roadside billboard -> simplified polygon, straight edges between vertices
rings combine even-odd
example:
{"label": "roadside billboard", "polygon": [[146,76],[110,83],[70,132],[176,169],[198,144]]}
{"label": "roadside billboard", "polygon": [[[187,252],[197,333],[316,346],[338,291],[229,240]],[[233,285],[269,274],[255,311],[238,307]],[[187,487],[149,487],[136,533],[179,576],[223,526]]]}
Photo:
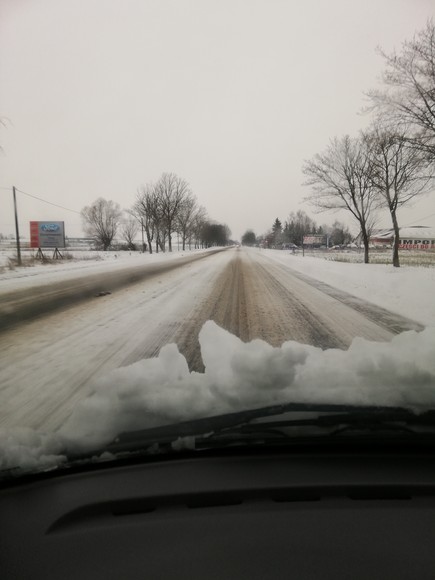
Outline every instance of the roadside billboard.
{"label": "roadside billboard", "polygon": [[30,221],[30,248],[65,248],[65,239],[64,222],[56,221]]}
{"label": "roadside billboard", "polygon": [[317,245],[319,246],[326,245],[326,236],[322,235],[318,235],[310,234],[312,235],[307,235],[303,237],[303,244],[306,245]]}
{"label": "roadside billboard", "polygon": [[416,249],[427,250],[431,250],[435,249],[435,239],[403,239],[405,238],[399,240],[399,249],[403,249],[412,250]]}

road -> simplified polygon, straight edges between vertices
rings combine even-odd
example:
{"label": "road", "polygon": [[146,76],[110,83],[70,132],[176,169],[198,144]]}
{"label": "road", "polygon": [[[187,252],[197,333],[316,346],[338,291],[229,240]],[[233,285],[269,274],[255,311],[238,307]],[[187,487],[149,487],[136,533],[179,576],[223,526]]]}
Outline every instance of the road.
{"label": "road", "polygon": [[[76,402],[92,392],[94,380],[113,369],[131,364],[143,358],[156,356],[163,345],[175,341],[193,370],[202,371],[203,367],[198,340],[198,334],[204,322],[211,319],[246,342],[258,337],[277,347],[287,340],[293,340],[325,348],[347,348],[355,336],[377,341],[388,341],[395,334],[404,330],[421,329],[419,325],[276,263],[267,257],[267,252],[233,248],[204,256],[191,256],[164,266],[141,270],[140,274],[133,272],[114,273],[110,279],[94,279],[85,296],[82,288],[72,283],[51,286],[50,294],[36,293],[43,313],[39,317],[4,329],[0,336],[0,427],[21,425],[47,431],[58,428],[67,418]],[[9,296],[9,307],[17,322],[20,302],[24,300],[23,312],[34,317],[34,310],[29,310],[28,300],[18,293],[16,302]],[[96,288],[110,288],[112,294],[96,297]],[[65,293],[72,291],[69,301]]]}

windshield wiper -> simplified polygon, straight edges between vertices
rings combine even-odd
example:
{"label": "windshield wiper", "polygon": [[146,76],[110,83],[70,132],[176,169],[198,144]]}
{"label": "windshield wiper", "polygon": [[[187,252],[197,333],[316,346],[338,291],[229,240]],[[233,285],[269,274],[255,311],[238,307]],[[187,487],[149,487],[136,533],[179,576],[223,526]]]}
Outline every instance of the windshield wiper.
{"label": "windshield wiper", "polygon": [[[137,452],[158,446],[157,451],[169,451],[175,442],[184,438],[194,438],[194,447],[197,449],[209,446],[216,447],[234,444],[251,444],[255,442],[264,443],[277,442],[306,435],[333,436],[344,434],[365,434],[398,433],[410,435],[435,434],[435,410],[428,410],[417,414],[410,410],[398,407],[361,406],[325,404],[288,403],[193,420],[136,431],[121,433],[114,442],[107,446],[106,450],[113,454]],[[285,414],[304,415],[297,417],[291,416],[281,420],[272,418]]]}

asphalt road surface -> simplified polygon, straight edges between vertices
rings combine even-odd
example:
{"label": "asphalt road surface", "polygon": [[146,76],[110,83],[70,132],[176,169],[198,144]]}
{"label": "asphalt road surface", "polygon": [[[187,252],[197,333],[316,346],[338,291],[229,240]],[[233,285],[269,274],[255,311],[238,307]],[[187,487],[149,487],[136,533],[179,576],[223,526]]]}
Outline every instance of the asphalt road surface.
{"label": "asphalt road surface", "polygon": [[[50,431],[59,427],[68,416],[77,401],[92,392],[93,381],[106,372],[158,354],[161,346],[175,341],[193,370],[202,371],[203,367],[197,336],[204,322],[211,319],[246,342],[258,337],[277,347],[289,339],[325,348],[347,348],[355,336],[377,341],[387,341],[400,331],[423,328],[418,324],[268,260],[267,252],[233,248],[215,253],[189,256],[170,263],[97,276],[89,276],[87,280],[68,281],[30,292],[0,297],[0,312],[5,318],[0,337],[0,428],[19,425]],[[106,290],[112,293],[98,296]]]}

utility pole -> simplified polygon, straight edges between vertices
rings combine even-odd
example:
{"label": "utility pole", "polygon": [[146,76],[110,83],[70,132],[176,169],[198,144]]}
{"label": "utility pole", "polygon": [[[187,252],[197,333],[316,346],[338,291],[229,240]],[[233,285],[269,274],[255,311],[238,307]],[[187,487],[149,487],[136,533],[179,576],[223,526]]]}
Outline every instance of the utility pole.
{"label": "utility pole", "polygon": [[20,242],[19,233],[18,218],[17,211],[16,194],[16,190],[15,186],[12,187],[13,191],[14,208],[15,216],[15,223],[16,237],[17,253],[18,265],[20,266],[22,265],[21,256]]}

